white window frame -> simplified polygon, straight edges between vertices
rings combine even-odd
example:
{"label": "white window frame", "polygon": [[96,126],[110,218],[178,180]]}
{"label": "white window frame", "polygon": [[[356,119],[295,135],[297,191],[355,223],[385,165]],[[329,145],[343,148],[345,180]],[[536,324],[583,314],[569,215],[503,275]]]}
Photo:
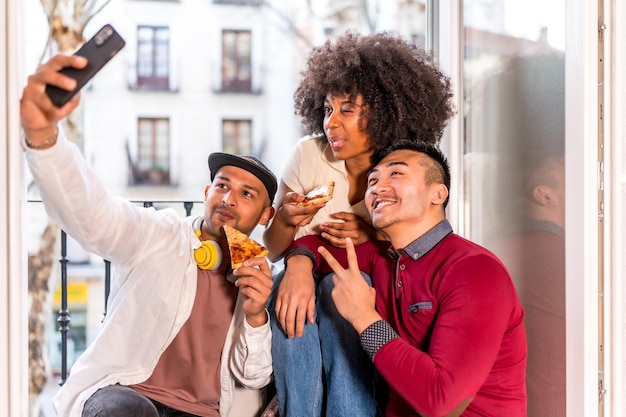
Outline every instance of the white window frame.
{"label": "white window frame", "polygon": [[597,255],[600,248],[598,222],[598,122],[597,118],[598,98],[597,2],[589,0],[568,0],[566,7],[566,45],[578,45],[566,49],[566,108],[566,277],[566,329],[567,415],[572,417],[599,415],[598,390],[598,318],[598,268],[600,260]]}
{"label": "white window frame", "polygon": [[626,333],[624,329],[626,325],[624,302],[626,295],[626,290],[624,269],[626,262],[623,255],[626,233],[623,194],[626,189],[626,172],[624,143],[626,135],[626,68],[625,63],[626,45],[624,24],[626,24],[626,6],[622,0],[606,0],[604,4],[605,15],[610,17],[605,22],[605,78],[608,82],[605,90],[612,95],[605,100],[608,107],[605,128],[609,138],[605,153],[607,179],[606,226],[607,234],[604,244],[606,249],[607,291],[610,295],[606,301],[605,315],[611,319],[606,327],[608,336],[606,343],[608,347],[605,369],[607,385],[605,416],[622,416],[626,414],[626,350]]}
{"label": "white window frame", "polygon": [[0,158],[5,169],[0,170],[0,192],[4,194],[2,211],[0,210],[0,304],[4,307],[0,316],[0,369],[6,370],[0,374],[0,415],[25,415],[28,409],[27,326],[27,282],[26,253],[22,241],[22,216],[25,206],[25,191],[23,174],[23,159],[19,135],[19,100],[20,92],[19,63],[22,62],[19,54],[21,38],[19,31],[23,5],[20,0],[7,0],[0,9],[0,25],[3,29],[0,33],[0,55],[0,79],[4,81],[0,86],[0,100],[5,111],[0,113],[0,135],[4,136],[3,144],[0,148]]}

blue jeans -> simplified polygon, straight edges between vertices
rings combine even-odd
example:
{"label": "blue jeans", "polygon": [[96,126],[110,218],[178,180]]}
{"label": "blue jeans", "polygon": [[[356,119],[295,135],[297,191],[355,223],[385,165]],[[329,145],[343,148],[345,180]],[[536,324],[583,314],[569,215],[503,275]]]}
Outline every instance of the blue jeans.
{"label": "blue jeans", "polygon": [[82,413],[82,417],[115,417],[122,416],[145,417],[198,417],[195,415],[183,412],[170,408],[143,395],[128,386],[118,385],[112,385],[100,389],[93,394],[86,402]]}
{"label": "blue jeans", "polygon": [[[373,364],[361,346],[359,336],[350,323],[343,319],[335,307],[331,294],[333,286],[332,274],[324,277],[317,283],[316,296],[316,320],[314,324],[306,323],[302,337],[288,338],[277,319],[275,311],[275,300],[278,287],[284,275],[284,270],[274,277],[273,289],[268,308],[271,315],[272,339],[272,354],[276,388],[280,410],[280,417],[319,417],[325,407],[325,417],[371,417],[376,415],[375,387],[375,370]],[[363,277],[371,285],[369,277]]]}

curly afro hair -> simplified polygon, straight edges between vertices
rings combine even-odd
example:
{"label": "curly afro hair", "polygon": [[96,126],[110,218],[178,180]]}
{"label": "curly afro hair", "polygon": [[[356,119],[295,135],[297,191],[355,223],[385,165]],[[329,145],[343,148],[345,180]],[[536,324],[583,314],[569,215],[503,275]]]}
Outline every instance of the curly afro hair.
{"label": "curly afro hair", "polygon": [[452,95],[449,78],[442,73],[433,62],[432,55],[403,39],[388,32],[364,35],[349,31],[334,42],[328,41],[323,45],[312,50],[307,61],[307,67],[301,73],[301,81],[294,95],[295,103],[295,113],[300,116],[307,133],[315,135],[323,134],[324,101],[327,94],[340,95],[348,94],[353,99],[361,95],[366,109],[361,124],[369,137],[376,154],[399,139],[419,140],[433,144],[438,144],[448,119],[454,114]]}

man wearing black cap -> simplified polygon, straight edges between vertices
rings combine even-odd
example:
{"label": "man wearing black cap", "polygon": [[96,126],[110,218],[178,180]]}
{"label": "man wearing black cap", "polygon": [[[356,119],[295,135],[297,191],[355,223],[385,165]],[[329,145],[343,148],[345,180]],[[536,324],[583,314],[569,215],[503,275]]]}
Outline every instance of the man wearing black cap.
{"label": "man wearing black cap", "polygon": [[[29,78],[20,103],[24,148],[30,169],[41,190],[42,199],[51,218],[86,249],[112,262],[116,267],[108,303],[108,311],[99,335],[73,365],[70,376],[53,400],[58,416],[112,416],[157,417],[165,415],[226,417],[234,404],[235,382],[252,389],[264,388],[272,379],[271,334],[265,306],[271,291],[272,275],[266,258],[252,258],[235,271],[230,271],[227,244],[222,227],[227,224],[249,235],[258,224],[265,225],[274,214],[271,204],[277,189],[276,178],[258,158],[215,153],[209,157],[211,183],[205,187],[204,215],[197,218],[181,218],[172,210],[145,209],[112,195],[105,189],[74,145],[67,141],[56,124],[78,105],[77,97],[60,109],[54,107],[44,92],[47,83],[71,90],[74,81],[56,72],[66,66],[82,67],[86,63],[77,57],[55,56]],[[199,251],[214,261],[201,264],[197,260]]]}

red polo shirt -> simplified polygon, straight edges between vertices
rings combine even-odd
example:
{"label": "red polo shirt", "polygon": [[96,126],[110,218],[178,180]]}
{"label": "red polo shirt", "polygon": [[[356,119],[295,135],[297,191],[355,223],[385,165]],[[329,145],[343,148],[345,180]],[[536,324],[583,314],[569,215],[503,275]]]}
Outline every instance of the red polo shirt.
{"label": "red polo shirt", "polygon": [[[362,340],[377,369],[391,387],[386,412],[387,417],[418,415],[417,411],[430,417],[445,416],[466,398],[474,398],[461,416],[526,417],[526,396],[525,375],[527,350],[522,308],[509,274],[498,258],[486,249],[453,233],[448,221],[444,220],[404,249],[388,254],[389,242],[367,242],[356,247],[360,269],[371,277],[376,291],[376,308],[386,322],[378,323],[389,332],[363,333]],[[346,267],[345,250],[333,247],[314,235],[299,239],[291,245],[310,249],[317,258],[316,273],[326,273],[331,271],[316,250],[322,244]]]}

